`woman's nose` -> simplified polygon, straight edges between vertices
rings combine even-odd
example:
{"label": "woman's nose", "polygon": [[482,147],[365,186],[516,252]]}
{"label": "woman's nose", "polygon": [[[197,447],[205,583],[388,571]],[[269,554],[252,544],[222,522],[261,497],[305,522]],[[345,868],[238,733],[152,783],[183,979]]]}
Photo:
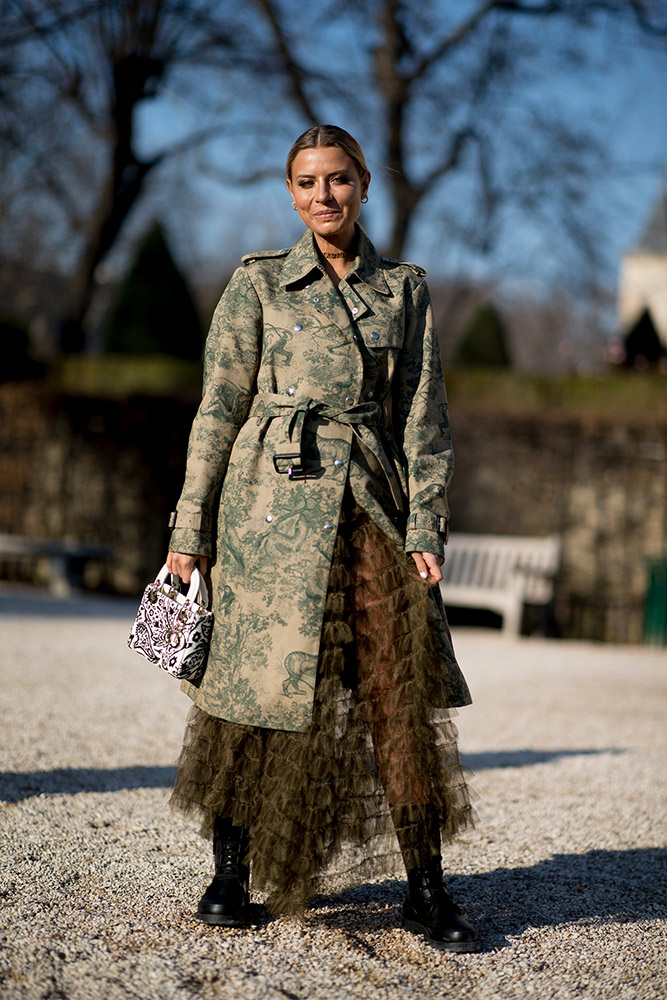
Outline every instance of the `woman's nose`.
{"label": "woman's nose", "polygon": [[324,202],[330,199],[330,188],[328,182],[323,180],[318,183],[316,190],[316,197],[319,202]]}

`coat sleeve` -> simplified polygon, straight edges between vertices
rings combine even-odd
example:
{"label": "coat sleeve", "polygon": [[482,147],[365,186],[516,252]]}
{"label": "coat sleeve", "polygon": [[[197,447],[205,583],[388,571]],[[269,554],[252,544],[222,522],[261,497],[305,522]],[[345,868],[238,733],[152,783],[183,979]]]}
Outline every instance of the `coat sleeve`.
{"label": "coat sleeve", "polygon": [[175,512],[171,518],[172,533],[169,548],[174,551],[211,556],[215,507],[235,439],[249,411],[261,354],[262,310],[259,299],[244,267],[235,271],[215,311],[206,341],[204,364],[203,396],[190,433],[184,486]]}
{"label": "coat sleeve", "polygon": [[441,556],[448,533],[449,511],[447,493],[455,468],[448,416],[447,400],[438,342],[434,325],[429,292],[426,284],[422,279],[406,296],[404,343],[394,388],[394,434],[404,457],[408,487],[409,511],[406,528],[405,552],[426,551]]}

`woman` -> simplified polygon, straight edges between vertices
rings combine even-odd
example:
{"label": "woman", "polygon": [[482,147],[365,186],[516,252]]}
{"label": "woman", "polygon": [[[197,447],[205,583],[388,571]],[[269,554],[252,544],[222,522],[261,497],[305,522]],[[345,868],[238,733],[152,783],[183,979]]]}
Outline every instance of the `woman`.
{"label": "woman", "polygon": [[439,844],[471,821],[472,813],[448,709],[471,702],[467,686],[457,666],[438,588],[448,516],[446,489],[453,467],[445,392],[423,269],[379,256],[357,222],[371,179],[360,146],[347,132],[335,126],[317,126],[298,138],[287,159],[287,187],[307,231],[293,248],[246,255],[221,298],[207,339],[203,398],[191,432],[185,483],[172,523],[168,568],[187,582],[195,563],[206,573],[210,556],[215,627],[207,669],[199,688],[183,685],[193,702],[172,798],[173,806],[201,817],[203,834],[213,838],[216,875],[199,903],[198,920],[235,927],[247,922],[249,865],[254,887],[270,889],[266,905],[274,912],[299,912],[316,891],[319,877],[344,844],[357,876],[387,869],[397,841],[409,875],[403,922],[439,947],[457,951],[479,950],[479,939],[443,887]]}

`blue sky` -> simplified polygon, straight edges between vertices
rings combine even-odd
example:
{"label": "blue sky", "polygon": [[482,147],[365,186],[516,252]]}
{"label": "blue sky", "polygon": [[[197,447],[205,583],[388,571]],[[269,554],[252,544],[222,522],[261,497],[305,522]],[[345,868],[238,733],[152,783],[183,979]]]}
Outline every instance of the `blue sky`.
{"label": "blue sky", "polygon": [[[661,171],[667,171],[667,58],[664,38],[639,45],[634,32],[611,25],[589,43],[590,69],[575,78],[545,74],[536,82],[545,105],[552,99],[564,104],[573,118],[595,134],[607,150],[606,161],[589,192],[591,230],[604,262],[598,278],[610,288],[615,284],[620,256],[637,241],[659,191]],[[288,245],[300,234],[300,226],[280,177],[249,188],[221,185],[201,178],[188,198],[188,220],[193,232],[188,252],[212,278],[249,250]],[[427,205],[413,232],[405,256],[426,266],[431,274],[489,276],[510,284],[562,285],[568,283],[567,267],[555,267],[550,259],[551,234],[528,217],[511,218],[497,252],[489,259],[446,244],[431,205]],[[150,151],[179,129],[185,133],[197,121],[197,108],[168,95],[164,99],[144,105],[141,123],[144,150]],[[387,228],[382,186],[383,165],[368,157],[374,177],[364,221],[372,238],[381,244]],[[280,162],[290,143],[304,125],[295,118],[285,118],[284,140],[276,143],[276,162]],[[261,121],[267,109],[240,101],[235,105],[238,115]],[[442,191],[441,198],[466,198],[463,180]],[[211,146],[214,157],[229,156],[229,142]],[[334,121],[354,131],[354,124],[334,115]]]}

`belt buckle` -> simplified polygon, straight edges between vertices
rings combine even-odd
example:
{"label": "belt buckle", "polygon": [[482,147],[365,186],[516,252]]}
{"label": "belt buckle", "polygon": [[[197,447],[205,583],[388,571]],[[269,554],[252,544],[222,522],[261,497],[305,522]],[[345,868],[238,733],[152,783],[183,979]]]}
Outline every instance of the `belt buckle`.
{"label": "belt buckle", "polygon": [[[301,461],[301,452],[294,453],[274,453],[273,458],[274,469],[279,474],[286,474],[290,480],[297,478],[305,478],[305,473]],[[278,462],[296,460],[291,462],[286,468],[279,468]]]}

